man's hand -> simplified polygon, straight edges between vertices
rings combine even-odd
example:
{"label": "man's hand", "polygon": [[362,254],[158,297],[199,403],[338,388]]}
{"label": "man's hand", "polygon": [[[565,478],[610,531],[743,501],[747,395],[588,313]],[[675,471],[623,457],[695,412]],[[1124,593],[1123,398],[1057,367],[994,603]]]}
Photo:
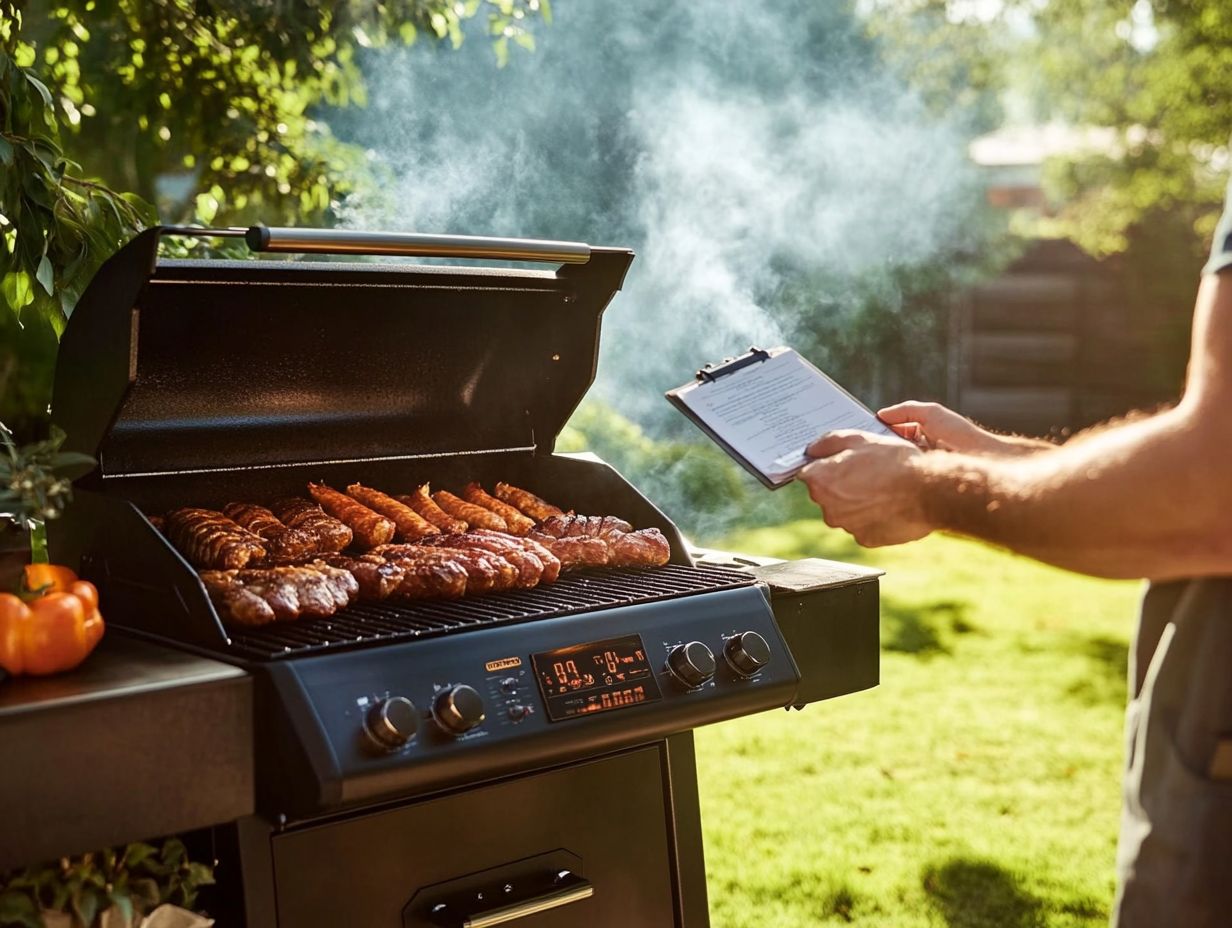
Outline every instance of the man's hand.
{"label": "man's hand", "polygon": [[803,468],[798,476],[809,488],[810,497],[822,508],[826,524],[849,531],[859,544],[868,547],[897,544],[922,538],[934,530],[925,517],[921,499],[923,488],[923,472],[916,465],[924,453],[917,448],[896,440],[854,430],[840,430],[829,433],[811,444],[805,451],[810,457],[819,458]]}
{"label": "man's hand", "polygon": [[877,416],[903,437],[925,448],[973,454],[1014,455],[1031,453],[1055,447],[1046,441],[996,434],[986,430],[970,420],[938,403],[907,401],[878,410]]}

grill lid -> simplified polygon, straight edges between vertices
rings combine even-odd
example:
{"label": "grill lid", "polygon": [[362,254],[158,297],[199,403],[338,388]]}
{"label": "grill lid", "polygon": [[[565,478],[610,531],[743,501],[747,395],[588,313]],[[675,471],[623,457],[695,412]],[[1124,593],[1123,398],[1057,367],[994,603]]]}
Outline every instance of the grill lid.
{"label": "grill lid", "polygon": [[53,419],[67,432],[70,449],[98,456],[102,477],[302,463],[528,450],[547,451],[594,379],[602,312],[622,282],[633,252],[571,243],[303,230],[249,229],[246,238],[256,248],[310,252],[439,255],[561,263],[554,269],[267,261],[158,261],[158,237],[184,230],[154,228],[140,234],[102,266],[80,300],[61,341],[52,406]]}

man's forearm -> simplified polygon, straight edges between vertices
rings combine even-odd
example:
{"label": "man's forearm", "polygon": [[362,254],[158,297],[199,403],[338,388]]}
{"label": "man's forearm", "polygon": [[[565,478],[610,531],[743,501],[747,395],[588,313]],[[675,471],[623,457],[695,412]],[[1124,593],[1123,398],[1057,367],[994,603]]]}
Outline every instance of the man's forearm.
{"label": "man's forearm", "polygon": [[1232,469],[1218,465],[1229,453],[1225,436],[1204,427],[1190,409],[1179,408],[1142,420],[1114,427],[1055,449],[1014,458],[932,453],[921,455],[915,465],[924,486],[921,496],[928,520],[940,528],[982,538],[1059,566],[1103,576],[1167,578],[1232,572]]}

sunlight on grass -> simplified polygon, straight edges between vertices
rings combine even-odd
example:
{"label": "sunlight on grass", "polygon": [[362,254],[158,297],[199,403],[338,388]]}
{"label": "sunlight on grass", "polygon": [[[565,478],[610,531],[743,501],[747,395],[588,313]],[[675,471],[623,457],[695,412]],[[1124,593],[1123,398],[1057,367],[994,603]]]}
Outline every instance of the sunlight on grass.
{"label": "sunlight on grass", "polygon": [[808,707],[801,713],[769,713],[703,729],[697,735],[712,916],[715,927],[839,925],[974,928],[1105,925],[1112,896],[1115,837],[1118,818],[1125,655],[1140,585],[1086,579],[967,541],[940,536],[890,549],[862,550],[846,536],[812,519],[732,535],[719,546],[782,558],[817,556],[875,565],[888,571],[882,582],[882,682],[879,688]]}

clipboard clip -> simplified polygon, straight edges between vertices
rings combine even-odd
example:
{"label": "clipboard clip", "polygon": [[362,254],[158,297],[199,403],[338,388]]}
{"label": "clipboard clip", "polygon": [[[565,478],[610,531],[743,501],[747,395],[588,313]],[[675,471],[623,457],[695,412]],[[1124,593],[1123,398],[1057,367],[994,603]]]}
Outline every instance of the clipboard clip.
{"label": "clipboard clip", "polygon": [[748,352],[735,358],[726,358],[718,364],[708,364],[696,372],[696,379],[700,382],[714,382],[720,377],[734,372],[742,368],[770,359],[770,352],[752,345]]}

